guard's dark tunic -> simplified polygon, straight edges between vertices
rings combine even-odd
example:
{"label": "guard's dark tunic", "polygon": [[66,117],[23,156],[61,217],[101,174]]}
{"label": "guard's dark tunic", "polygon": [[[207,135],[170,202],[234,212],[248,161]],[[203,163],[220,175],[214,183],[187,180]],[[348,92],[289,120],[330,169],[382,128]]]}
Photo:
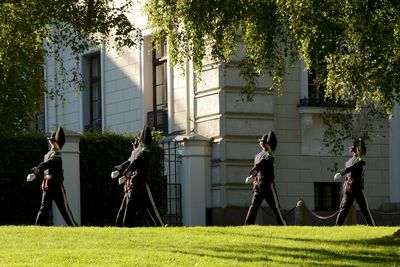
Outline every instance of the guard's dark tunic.
{"label": "guard's dark tunic", "polygon": [[124,163],[120,165],[123,174],[127,179],[124,184],[124,197],[120,208],[117,215],[116,222],[116,226],[141,226],[139,219],[135,214],[137,211],[145,216],[148,225],[155,226],[163,226],[164,224],[155,205],[150,189],[147,182],[149,173],[150,161],[150,151],[146,148],[139,147],[132,152],[130,159]]}
{"label": "guard's dark tunic", "polygon": [[69,208],[65,191],[63,184],[64,177],[63,176],[62,161],[61,154],[59,150],[50,149],[50,150],[44,157],[44,161],[36,167],[39,171],[36,175],[43,175],[42,188],[42,199],[40,208],[38,212],[35,224],[40,225],[47,225],[48,223],[50,210],[52,201],[54,200],[61,214],[65,221],[68,226],[77,226],[75,221]]}
{"label": "guard's dark tunic", "polygon": [[280,206],[274,182],[275,177],[274,172],[274,159],[273,154],[263,149],[260,153],[255,156],[254,167],[250,170],[249,174],[255,176],[255,180],[253,183],[253,193],[252,202],[247,214],[245,222],[245,225],[254,224],[258,210],[261,205],[262,201],[265,199],[275,215],[276,220],[278,225],[287,225],[286,221],[280,210]]}
{"label": "guard's dark tunic", "polygon": [[343,186],[343,197],[340,206],[339,211],[336,222],[336,225],[343,225],[346,217],[355,199],[356,200],[365,219],[368,225],[376,225],[370,213],[367,202],[364,192],[364,172],[363,167],[366,164],[364,160],[359,157],[354,156],[345,163],[345,168],[340,171],[341,175],[345,175],[345,180]]}

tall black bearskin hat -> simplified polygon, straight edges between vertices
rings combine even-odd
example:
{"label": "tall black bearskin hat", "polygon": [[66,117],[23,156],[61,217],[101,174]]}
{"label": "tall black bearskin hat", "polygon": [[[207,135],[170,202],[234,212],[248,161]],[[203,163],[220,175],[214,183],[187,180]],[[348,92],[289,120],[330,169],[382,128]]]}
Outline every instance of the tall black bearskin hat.
{"label": "tall black bearskin hat", "polygon": [[272,150],[272,151],[276,151],[275,150],[277,146],[277,139],[275,133],[272,131],[271,131],[266,134],[263,135],[259,141],[268,144]]}
{"label": "tall black bearskin hat", "polygon": [[52,141],[54,141],[59,145],[60,149],[62,148],[65,143],[65,135],[64,131],[62,127],[59,127],[57,130],[53,131],[48,139]]}
{"label": "tall black bearskin hat", "polygon": [[365,139],[360,138],[359,141],[358,146],[358,150],[359,156],[365,156],[367,151],[366,146],[364,140]]}
{"label": "tall black bearskin hat", "polygon": [[358,149],[358,152],[359,156],[365,156],[367,151],[365,143],[363,138],[359,138],[358,140],[354,140],[352,146],[350,147],[350,151],[353,152],[357,152]]}
{"label": "tall black bearskin hat", "polygon": [[139,141],[145,145],[148,146],[150,145],[152,141],[152,137],[150,128],[146,125],[145,125],[142,130],[139,137]]}

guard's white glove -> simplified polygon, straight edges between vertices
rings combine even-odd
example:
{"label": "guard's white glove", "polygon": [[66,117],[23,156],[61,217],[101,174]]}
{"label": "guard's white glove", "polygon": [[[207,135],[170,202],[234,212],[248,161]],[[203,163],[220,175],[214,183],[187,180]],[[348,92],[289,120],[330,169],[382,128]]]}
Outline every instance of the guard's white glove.
{"label": "guard's white glove", "polygon": [[254,177],[252,176],[248,176],[247,178],[246,176],[245,183],[248,184],[252,184],[254,181]]}
{"label": "guard's white glove", "polygon": [[36,175],[32,173],[27,176],[27,181],[29,182],[33,181],[36,177]]}
{"label": "guard's white glove", "polygon": [[117,169],[115,172],[114,170],[111,174],[111,178],[114,179],[118,177],[120,173]]}
{"label": "guard's white glove", "polygon": [[336,173],[334,176],[334,181],[336,181],[342,177],[341,173]]}
{"label": "guard's white glove", "polygon": [[32,173],[34,174],[38,174],[39,172],[39,168],[35,167],[31,169]]}
{"label": "guard's white glove", "polygon": [[125,176],[123,176],[118,179],[119,184],[121,184],[125,183],[126,179],[127,180]]}

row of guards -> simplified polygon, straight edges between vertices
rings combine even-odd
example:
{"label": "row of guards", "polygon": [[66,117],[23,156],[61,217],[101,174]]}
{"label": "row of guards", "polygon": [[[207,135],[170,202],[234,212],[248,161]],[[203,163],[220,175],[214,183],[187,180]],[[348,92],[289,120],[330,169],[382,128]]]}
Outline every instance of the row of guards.
{"label": "row of guards", "polygon": [[[111,178],[116,180],[124,186],[124,196],[115,221],[116,226],[126,226],[130,227],[147,225],[152,226],[166,226],[158,211],[148,184],[148,180],[150,157],[148,148],[152,140],[151,131],[149,127],[145,125],[139,135],[132,143],[132,151],[130,157],[122,163],[115,166],[111,174]],[[285,216],[296,209],[295,225],[305,225],[306,206],[301,199],[294,208],[289,211],[286,215],[282,214],[275,185],[274,162],[274,152],[278,143],[276,135],[273,131],[269,131],[258,140],[261,150],[255,157],[253,167],[249,172],[249,176],[245,179],[245,183],[252,184],[253,190],[252,200],[244,222],[247,225],[254,224],[259,209],[263,201],[266,200],[278,225],[288,225]],[[52,132],[48,139],[50,149],[44,158],[43,162],[31,169],[31,173],[27,176],[27,181],[32,181],[39,175],[43,176],[42,185],[42,201],[34,224],[41,225],[47,225],[49,220],[51,205],[54,201],[67,225],[72,227],[77,225],[69,208],[63,183],[64,180],[61,155],[60,151],[65,143],[65,136],[63,128],[59,127],[56,131]],[[351,158],[346,162],[345,167],[335,174],[334,181],[344,176],[343,195],[339,210],[335,213],[325,218],[318,216],[322,219],[327,219],[337,215],[335,225],[343,225],[347,216],[353,205],[355,199],[368,225],[374,226],[375,222],[372,217],[364,191],[364,173],[363,168],[366,163],[363,158],[366,153],[366,146],[363,140],[359,138],[350,148]]]}

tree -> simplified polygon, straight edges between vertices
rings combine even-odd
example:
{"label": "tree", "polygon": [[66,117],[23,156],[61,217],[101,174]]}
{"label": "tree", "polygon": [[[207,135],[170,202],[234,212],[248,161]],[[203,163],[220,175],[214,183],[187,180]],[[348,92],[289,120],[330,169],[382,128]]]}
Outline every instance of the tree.
{"label": "tree", "polygon": [[54,88],[45,88],[44,69],[46,55],[53,55],[60,64],[60,73],[72,72],[72,80],[60,80],[58,84],[69,84],[73,86],[80,83],[79,75],[76,69],[68,70],[63,67],[61,54],[65,48],[70,49],[72,57],[76,59],[78,64],[79,56],[92,45],[104,44],[109,45],[113,44],[118,48],[125,46],[132,47],[140,42],[140,31],[131,23],[126,14],[132,7],[133,1],[129,0],[121,5],[113,4],[113,1],[83,0],[10,0],[0,2],[0,134],[14,135],[18,133],[29,131],[42,107],[41,103],[45,92],[54,97],[61,97],[58,85]]}
{"label": "tree", "polygon": [[[155,30],[155,39],[166,38],[170,46],[169,54],[174,64],[183,64],[187,56],[194,62],[195,70],[200,72],[203,59],[210,55],[212,60],[223,63],[228,62],[238,50],[237,39],[241,38],[245,45],[245,57],[240,65],[241,73],[250,85],[242,91],[251,101],[257,79],[266,74],[272,75],[274,83],[270,90],[281,93],[287,64],[303,59],[308,70],[315,70],[318,74],[317,84],[325,87],[325,101],[335,107],[339,103],[350,104],[354,102],[356,111],[368,113],[370,117],[381,119],[383,113],[387,119],[395,103],[400,101],[400,5],[398,1],[383,0],[369,1],[359,0],[329,1],[307,0],[194,0],[190,1],[182,0],[173,1],[150,0],[146,8],[150,23]],[[346,130],[352,132],[365,125],[342,125],[353,120],[338,123]],[[338,128],[337,120],[327,120],[328,126],[332,128]],[[326,139],[334,138],[337,142],[341,142],[337,136],[327,134]],[[370,138],[370,131],[364,131],[364,137]]]}

